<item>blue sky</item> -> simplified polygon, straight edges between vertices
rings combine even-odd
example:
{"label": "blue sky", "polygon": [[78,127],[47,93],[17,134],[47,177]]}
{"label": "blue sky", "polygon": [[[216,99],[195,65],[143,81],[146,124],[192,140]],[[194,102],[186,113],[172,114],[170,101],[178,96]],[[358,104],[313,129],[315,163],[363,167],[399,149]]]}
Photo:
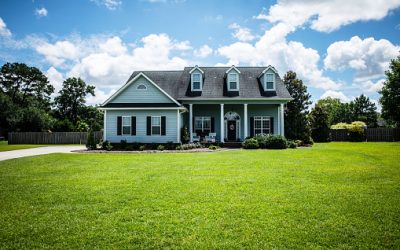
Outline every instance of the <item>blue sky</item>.
{"label": "blue sky", "polygon": [[22,1],[0,1],[0,64],[7,62],[23,62],[41,69],[48,77],[51,83],[59,90],[64,79],[71,76],[82,77],[87,83],[97,85],[96,97],[89,99],[90,104],[100,103],[126,81],[132,71],[150,69],[181,69],[185,66],[202,65],[206,66],[227,65],[253,66],[274,65],[282,77],[287,70],[294,70],[306,84],[314,100],[328,96],[337,97],[346,102],[363,93],[376,102],[379,98],[378,92],[384,80],[384,72],[391,59],[400,54],[400,0],[375,1],[370,0],[350,1],[337,0],[323,1],[297,0],[273,1],[239,1],[143,0],[107,0],[55,1],[26,0]]}

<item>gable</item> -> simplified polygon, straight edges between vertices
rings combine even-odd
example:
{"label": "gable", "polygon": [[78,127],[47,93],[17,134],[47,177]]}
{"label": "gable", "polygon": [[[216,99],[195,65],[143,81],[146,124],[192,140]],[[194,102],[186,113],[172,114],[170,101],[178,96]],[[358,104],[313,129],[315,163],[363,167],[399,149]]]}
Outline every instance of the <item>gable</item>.
{"label": "gable", "polygon": [[[116,96],[109,103],[175,103],[159,89],[147,79],[143,76],[139,76],[134,82],[124,89]],[[147,88],[145,89],[143,88],[143,84]]]}
{"label": "gable", "polygon": [[260,78],[261,83],[264,83],[265,78],[265,74],[271,74],[269,73],[274,74],[275,74],[275,72],[272,68],[268,68],[262,75]]}

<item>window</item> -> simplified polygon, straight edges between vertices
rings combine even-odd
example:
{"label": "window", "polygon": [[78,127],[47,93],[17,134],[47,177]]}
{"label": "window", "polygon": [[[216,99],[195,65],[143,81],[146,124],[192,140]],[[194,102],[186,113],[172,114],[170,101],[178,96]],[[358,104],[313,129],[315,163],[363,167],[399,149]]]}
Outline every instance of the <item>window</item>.
{"label": "window", "polygon": [[272,73],[268,73],[266,74],[265,75],[265,90],[274,90],[275,88],[274,84],[275,80],[275,75]]}
{"label": "window", "polygon": [[258,117],[254,117],[254,135],[270,134],[270,118],[265,116],[256,116]]}
{"label": "window", "polygon": [[192,91],[200,91],[202,89],[201,82],[201,74],[199,73],[193,73],[192,76]]}
{"label": "window", "polygon": [[238,74],[234,73],[230,73],[228,76],[228,90],[236,90],[240,89],[238,87]]}
{"label": "window", "polygon": [[151,135],[161,135],[161,117],[157,116],[152,116],[151,119]]}
{"label": "window", "polygon": [[146,85],[142,84],[141,84],[137,86],[137,89],[140,90],[146,90],[147,89]]}
{"label": "window", "polygon": [[211,130],[211,117],[195,117],[195,130],[197,131],[206,132],[210,132]]}
{"label": "window", "polygon": [[122,134],[125,135],[130,135],[131,131],[131,117],[129,116],[123,116],[122,119]]}

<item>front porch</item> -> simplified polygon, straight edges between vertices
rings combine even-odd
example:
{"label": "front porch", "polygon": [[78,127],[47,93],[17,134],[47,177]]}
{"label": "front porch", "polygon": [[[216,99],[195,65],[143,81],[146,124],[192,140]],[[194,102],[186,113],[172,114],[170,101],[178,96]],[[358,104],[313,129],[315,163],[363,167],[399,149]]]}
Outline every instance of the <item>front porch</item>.
{"label": "front porch", "polygon": [[277,134],[284,135],[284,114],[283,103],[194,103],[187,103],[186,106],[189,112],[184,115],[182,125],[187,127],[190,138],[190,142],[235,142],[241,142],[247,137],[259,134]]}

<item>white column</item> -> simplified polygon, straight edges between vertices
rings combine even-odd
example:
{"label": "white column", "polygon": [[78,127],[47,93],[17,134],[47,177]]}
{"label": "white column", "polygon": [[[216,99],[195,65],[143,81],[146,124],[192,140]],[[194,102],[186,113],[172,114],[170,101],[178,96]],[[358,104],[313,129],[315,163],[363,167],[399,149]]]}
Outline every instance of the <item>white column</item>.
{"label": "white column", "polygon": [[177,143],[180,143],[180,136],[181,138],[180,134],[181,132],[180,125],[180,113],[178,108],[177,113]]}
{"label": "white column", "polygon": [[248,104],[244,104],[244,131],[243,135],[244,139],[243,137],[244,140],[248,135],[248,108],[247,110]]}
{"label": "white column", "polygon": [[220,104],[220,141],[223,142],[224,142],[224,134],[225,136],[224,129],[224,104]]}
{"label": "white column", "polygon": [[107,140],[106,139],[106,124],[107,126],[106,120],[107,110],[104,110],[104,114],[103,129],[103,141]]}
{"label": "white column", "polygon": [[281,104],[280,107],[281,118],[280,116],[281,123],[280,125],[281,125],[280,127],[281,131],[281,135],[284,136],[285,136],[284,133],[284,104]]}
{"label": "white column", "polygon": [[189,104],[189,127],[190,143],[194,142],[193,141],[193,131],[192,133],[193,129],[193,104]]}

